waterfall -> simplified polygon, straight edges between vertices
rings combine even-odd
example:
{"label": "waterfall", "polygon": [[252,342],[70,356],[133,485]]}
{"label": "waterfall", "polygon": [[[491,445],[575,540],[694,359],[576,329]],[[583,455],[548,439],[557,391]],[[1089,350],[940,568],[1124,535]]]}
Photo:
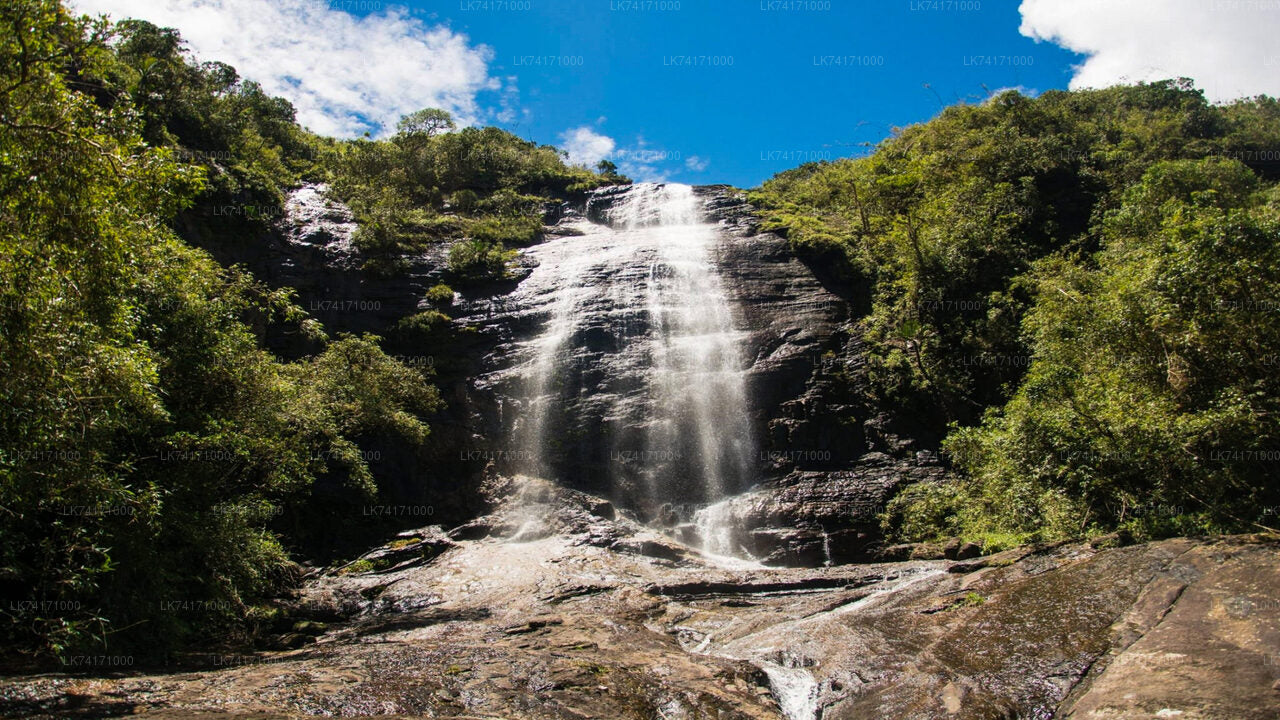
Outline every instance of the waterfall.
{"label": "waterfall", "polygon": [[660,508],[681,508],[679,520],[689,521],[694,506],[712,503],[752,482],[753,440],[738,332],[734,328],[733,312],[714,262],[718,230],[702,218],[701,201],[689,185],[641,184],[600,198],[587,214],[603,222],[579,222],[572,236],[558,237],[527,251],[539,263],[518,291],[521,301],[540,308],[543,319],[532,338],[519,346],[517,394],[523,399],[513,432],[516,446],[527,451],[515,470],[606,492],[658,517]]}

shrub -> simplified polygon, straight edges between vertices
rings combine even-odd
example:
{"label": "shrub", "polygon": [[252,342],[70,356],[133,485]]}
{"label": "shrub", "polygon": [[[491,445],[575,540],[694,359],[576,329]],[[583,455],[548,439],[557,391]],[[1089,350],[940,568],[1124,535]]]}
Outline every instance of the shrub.
{"label": "shrub", "polygon": [[[140,654],[161,654],[178,644],[222,641],[257,615],[253,608],[297,578],[288,548],[298,536],[280,514],[299,507],[321,483],[344,484],[353,498],[376,490],[357,441],[381,433],[412,445],[424,441],[428,427],[419,419],[438,404],[436,393],[420,376],[382,353],[372,338],[339,338],[314,357],[287,364],[263,349],[253,328],[281,322],[326,342],[285,291],[269,291],[238,270],[221,268],[210,255],[183,243],[169,228],[180,211],[205,197],[207,166],[163,146],[182,124],[163,113],[179,112],[205,132],[237,142],[258,141],[242,131],[240,111],[266,113],[258,132],[290,134],[291,109],[247,89],[235,113],[154,104],[131,91],[144,81],[124,68],[142,37],[172,47],[177,34],[134,26],[119,49],[104,43],[108,28],[45,0],[18,0],[0,5],[0,25],[23,28],[24,36],[0,35],[0,117],[0,219],[0,354],[6,367],[0,375],[0,436],[0,505],[6,514],[0,540],[0,603],[7,609],[0,633],[7,647],[54,655],[110,648]],[[229,93],[226,67],[193,73],[182,82],[223,81],[216,93]],[[191,70],[155,60],[155,83]],[[162,96],[183,88],[157,87]]]}
{"label": "shrub", "polygon": [[506,278],[508,272],[508,267],[517,255],[516,251],[503,248],[500,244],[479,239],[458,241],[450,250],[448,260],[450,272],[461,282],[474,282]]}
{"label": "shrub", "polygon": [[430,288],[426,293],[426,299],[433,304],[445,308],[451,306],[454,300],[454,290],[446,284],[440,283]]}
{"label": "shrub", "polygon": [[470,238],[492,244],[521,247],[536,243],[541,237],[543,225],[539,217],[516,216],[514,217],[496,217],[486,218],[472,223],[469,228]]}

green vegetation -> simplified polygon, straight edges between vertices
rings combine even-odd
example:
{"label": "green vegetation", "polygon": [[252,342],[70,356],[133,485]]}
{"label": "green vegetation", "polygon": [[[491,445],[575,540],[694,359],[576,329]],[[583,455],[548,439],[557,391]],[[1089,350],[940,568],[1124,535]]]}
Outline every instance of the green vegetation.
{"label": "green vegetation", "polygon": [[453,282],[461,286],[506,278],[515,249],[540,240],[546,203],[604,185],[630,182],[615,172],[601,174],[566,164],[563,155],[552,146],[538,146],[498,128],[466,128],[448,133],[454,122],[443,110],[427,109],[401,119],[398,134],[385,141],[360,140],[338,143],[326,160],[336,195],[350,205],[361,227],[354,240],[375,268],[395,273],[400,255],[417,251],[432,243],[454,241],[448,257]]}
{"label": "green vegetation", "polygon": [[[425,418],[442,407],[436,391],[419,372],[385,354],[375,336],[331,338],[292,301],[292,291],[265,288],[241,270],[226,268],[182,238],[216,250],[220,243],[253,243],[280,215],[284,193],[304,180],[328,180],[357,209],[361,246],[394,267],[397,253],[443,238],[465,238],[457,262],[459,281],[503,275],[511,247],[536,241],[544,199],[623,179],[566,166],[560,154],[493,128],[456,130],[446,113],[430,109],[406,117],[392,140],[339,142],[315,136],[295,124],[293,108],[222,64],[190,60],[176,32],[138,21],[109,23],[74,16],[56,0],[14,0],[0,10],[0,231],[0,603],[0,637],[12,649],[52,656],[107,649],[155,657],[178,647],[234,641],[280,615],[265,603],[297,577],[293,557],[319,535],[327,540],[349,529],[332,512],[380,500],[384,490],[363,449],[380,442],[415,452],[429,436]],[[267,328],[311,338],[315,354],[289,362],[270,354],[261,345]],[[431,309],[403,321],[400,329],[433,342],[447,335],[448,316]],[[447,310],[454,292],[442,284],[428,294],[433,305]]]}
{"label": "green vegetation", "polygon": [[944,608],[944,612],[962,608],[982,606],[986,601],[986,598],[978,593],[970,591],[965,593],[963,596],[952,601]]}
{"label": "green vegetation", "polygon": [[[4,25],[31,29],[0,39],[0,155],[6,159],[0,171],[0,328],[0,433],[6,442],[0,462],[0,586],[5,600],[5,639],[60,654],[91,646],[162,651],[207,629],[230,630],[293,574],[284,536],[270,529],[283,512],[301,508],[315,482],[328,477],[354,500],[374,497],[378,490],[356,443],[361,436],[383,434],[420,444],[429,431],[419,418],[439,405],[433,388],[385,355],[371,338],[343,337],[314,357],[285,364],[262,350],[249,322],[284,322],[322,339],[324,334],[281,292],[272,292],[181,242],[165,223],[209,193],[266,192],[280,177],[250,183],[271,153],[250,157],[242,147],[219,180],[204,162],[182,162],[184,154],[149,142],[198,117],[209,123],[208,134],[258,139],[253,90],[222,85],[220,103],[250,102],[222,124],[216,108],[148,108],[145,84],[191,77],[159,61],[143,81],[130,72],[144,38],[172,48],[171,36],[126,23],[112,51],[110,27],[74,18],[55,3],[30,1],[5,6]],[[283,117],[274,101],[262,112]]]}
{"label": "green vegetation", "polygon": [[1280,333],[1277,166],[1264,160],[1280,143],[1280,104],[1268,97],[1213,107],[1186,80],[1082,92],[1049,92],[1034,100],[1009,91],[982,105],[951,107],[931,122],[905,129],[864,158],[808,165],[775,176],[752,195],[770,227],[786,233],[802,256],[834,268],[827,280],[861,291],[874,400],[942,436],[959,480],[913,487],[891,505],[884,521],[903,540],[958,535],[984,542],[988,549],[1030,540],[1067,538],[1124,528],[1137,537],[1203,531],[1256,530],[1266,523],[1259,510],[1280,502],[1280,392],[1274,366]]}
{"label": "green vegetation", "polygon": [[[375,336],[329,336],[293,302],[291,290],[273,290],[190,244],[251,243],[278,217],[286,191],[304,181],[327,181],[360,221],[355,241],[374,270],[396,273],[406,255],[448,242],[449,281],[426,292],[430,306],[392,326],[392,341],[416,351],[447,347],[461,335],[450,323],[454,291],[508,278],[517,248],[539,241],[546,204],[602,185],[627,182],[607,160],[593,170],[567,165],[562,153],[495,128],[456,128],[448,113],[428,108],[404,117],[389,140],[331,141],[297,126],[292,108],[223,64],[193,62],[175,32],[134,20],[113,25],[73,16],[55,0],[14,0],[1,7],[0,94],[0,607],[0,636],[9,646],[56,656],[90,649],[155,654],[195,642],[241,639],[253,626],[286,619],[266,604],[298,575],[294,559],[319,534],[335,534],[332,509],[378,501],[387,491],[363,450],[380,443],[417,451],[428,441],[427,418],[443,404],[424,374],[388,356]],[[980,106],[959,106],[887,140],[870,157],[807,165],[779,175],[752,194],[767,223],[863,308],[871,403],[912,419],[948,452],[957,479],[912,487],[891,504],[883,520],[900,539],[971,538],[990,550],[1019,543],[1120,531],[1116,537],[1258,529],[1280,503],[1280,350],[1280,166],[1266,161],[1280,144],[1280,104],[1268,97],[1216,107],[1182,81],[1029,98],[1007,92]],[[265,331],[283,329],[312,339],[313,354],[287,361],[263,349]],[[363,560],[346,569],[364,573],[390,561]]]}
{"label": "green vegetation", "polygon": [[449,286],[442,283],[432,287],[427,291],[426,296],[427,300],[436,306],[446,308],[452,305],[454,300],[454,290]]}
{"label": "green vegetation", "polygon": [[177,31],[137,20],[125,20],[103,30],[113,52],[101,70],[102,76],[88,92],[106,109],[137,112],[139,137],[153,147],[173,147],[175,161],[202,168],[206,183],[185,214],[184,230],[209,234],[233,232],[261,226],[281,216],[285,190],[305,179],[321,179],[317,161],[331,142],[311,134],[294,123],[294,109],[286,100],[267,96],[256,83],[239,79],[236,69],[219,62],[196,63],[188,58]]}

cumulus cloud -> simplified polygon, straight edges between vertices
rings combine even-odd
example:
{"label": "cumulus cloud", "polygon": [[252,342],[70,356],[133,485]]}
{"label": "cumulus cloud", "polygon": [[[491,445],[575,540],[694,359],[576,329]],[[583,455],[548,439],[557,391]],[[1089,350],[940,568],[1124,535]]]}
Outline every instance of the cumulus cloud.
{"label": "cumulus cloud", "polygon": [[630,146],[619,148],[612,157],[623,174],[642,182],[667,182],[670,172],[667,168],[670,164],[681,160],[681,153],[654,147],[640,135]]}
{"label": "cumulus cloud", "polygon": [[1022,17],[1021,34],[1039,40],[1047,40],[1088,57],[1075,69],[1070,85],[1073,89],[1182,77],[1191,77],[1212,101],[1222,101],[1261,94],[1280,95],[1280,49],[1274,40],[1280,32],[1280,4],[1274,0],[1146,0],[1137,3],[1112,0],[1023,0],[1020,9]]}
{"label": "cumulus cloud", "polygon": [[349,137],[368,131],[376,135],[392,129],[401,115],[429,106],[449,110],[464,125],[485,119],[476,101],[477,92],[500,89],[502,82],[489,76],[490,49],[444,26],[431,26],[397,7],[358,18],[319,0],[72,0],[76,9],[89,14],[107,14],[114,19],[137,18],[179,30],[191,49],[202,59],[223,61],[237,68],[241,76],[259,82],[267,93],[290,99],[302,124],[321,134]]}
{"label": "cumulus cloud", "polygon": [[[642,137],[637,137],[633,143],[623,146],[613,138],[594,129],[590,126],[585,125],[560,133],[560,148],[567,152],[571,163],[593,167],[601,160],[606,159],[615,163],[621,173],[641,182],[666,182],[670,174],[668,165],[681,162],[681,153],[654,148]],[[694,155],[684,160],[685,168],[699,172],[708,166],[709,162]]]}
{"label": "cumulus cloud", "polygon": [[567,152],[571,163],[592,166],[613,154],[616,146],[615,139],[597,132],[588,126],[582,126],[567,131],[561,134],[561,148]]}

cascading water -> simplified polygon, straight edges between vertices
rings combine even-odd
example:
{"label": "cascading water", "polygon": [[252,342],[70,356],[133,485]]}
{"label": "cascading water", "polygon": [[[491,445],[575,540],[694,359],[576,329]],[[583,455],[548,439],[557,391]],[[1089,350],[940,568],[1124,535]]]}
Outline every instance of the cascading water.
{"label": "cascading water", "polygon": [[[533,338],[518,348],[516,395],[522,398],[512,436],[521,453],[514,470],[603,491],[668,524],[690,519],[692,507],[713,502],[750,484],[754,449],[743,365],[732,310],[713,260],[718,229],[701,218],[701,201],[688,185],[643,183],[599,201],[608,207],[587,209],[603,223],[579,222],[575,236],[555,238],[528,251],[539,264],[518,291],[518,301],[544,308],[545,320]],[[703,528],[703,541],[723,553],[720,530]]]}

